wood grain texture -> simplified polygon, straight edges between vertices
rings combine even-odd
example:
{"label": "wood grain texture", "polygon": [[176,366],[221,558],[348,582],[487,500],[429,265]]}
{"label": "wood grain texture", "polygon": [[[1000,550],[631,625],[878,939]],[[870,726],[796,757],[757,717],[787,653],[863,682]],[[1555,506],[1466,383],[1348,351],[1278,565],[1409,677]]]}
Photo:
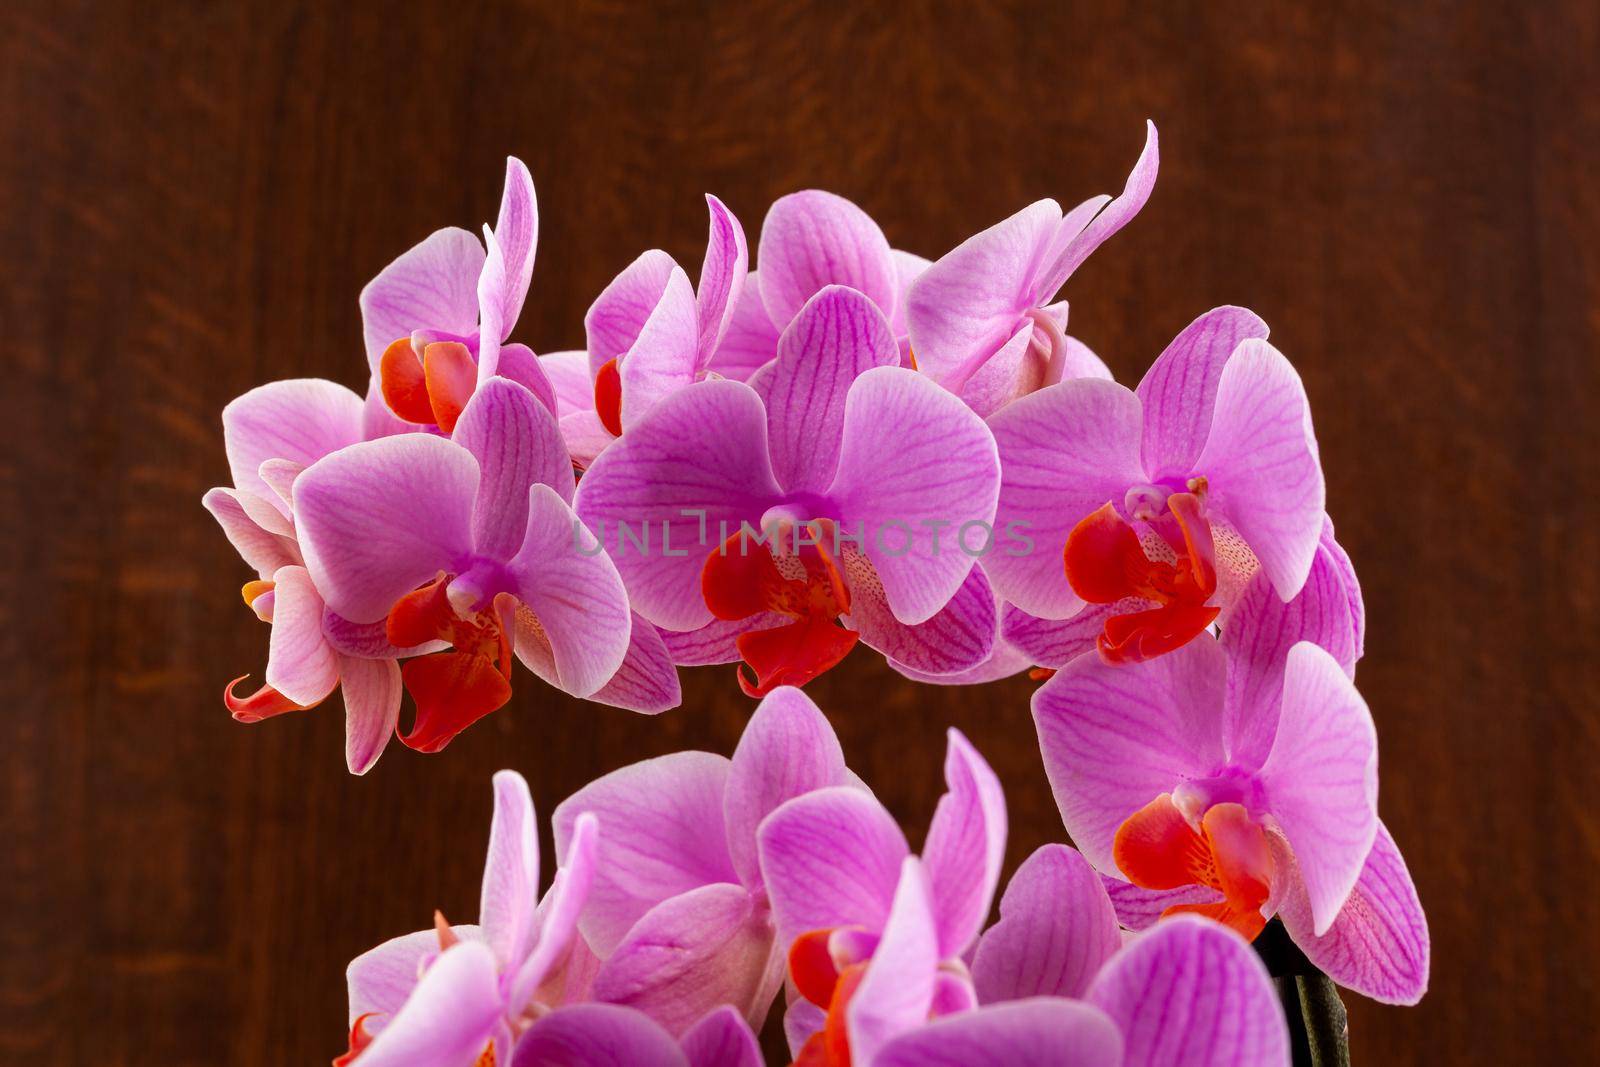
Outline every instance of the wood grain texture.
{"label": "wood grain texture", "polygon": [[[1600,417],[1600,9],[1592,3],[1331,3],[1303,9],[1187,3],[798,5],[418,4],[24,2],[0,13],[0,318],[6,332],[5,445],[0,457],[3,840],[0,867],[0,1062],[39,1064],[320,1064],[341,1048],[346,960],[443,910],[472,917],[495,768],[526,772],[542,813],[594,774],[684,746],[730,752],[750,707],[724,668],[688,672],[684,707],[654,720],[564,699],[522,675],[514,703],[433,758],[393,747],[367,779],[346,776],[337,712],[235,726],[218,699],[225,680],[263,665],[266,635],[233,592],[247,575],[198,501],[226,476],[217,412],[232,396],[269,379],[317,374],[358,386],[364,370],[355,294],[376,269],[435,226],[492,220],[506,153],[526,159],[537,181],[544,221],[535,280],[517,336],[544,351],[579,345],[583,309],[615,271],[649,245],[697,263],[705,235],[703,191],[718,192],[755,236],[767,203],[796,187],[829,187],[862,203],[899,246],[932,256],[1040,195],[1071,201],[1120,186],[1149,116],[1162,128],[1162,176],[1147,210],[1069,283],[1073,330],[1133,381],[1175,331],[1206,307],[1244,302],[1263,314],[1310,390],[1337,528],[1362,576],[1372,626],[1359,681],[1379,720],[1385,818],[1408,858],[1433,924],[1433,991],[1418,1009],[1350,1003],[1357,1064],[1557,1063],[1596,1045],[1600,754],[1596,417]],[[932,813],[946,726],[964,729],[1008,783],[1011,864],[1062,833],[1038,760],[1023,678],[972,691],[910,686],[862,652],[813,687],[850,757],[916,839]]]}

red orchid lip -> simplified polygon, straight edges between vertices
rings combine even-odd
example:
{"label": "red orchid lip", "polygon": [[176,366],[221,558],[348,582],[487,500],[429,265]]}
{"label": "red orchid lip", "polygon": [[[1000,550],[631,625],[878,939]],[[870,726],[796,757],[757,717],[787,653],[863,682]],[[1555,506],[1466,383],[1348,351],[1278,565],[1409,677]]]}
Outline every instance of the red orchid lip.
{"label": "red orchid lip", "polygon": [[[774,545],[795,547],[777,557],[768,545],[755,543],[748,531],[741,530],[708,555],[701,574],[702,596],[715,618],[736,622],[765,612],[787,616],[795,621],[774,627],[740,634],[735,643],[745,663],[738,670],[739,687],[750,697],[762,697],[782,685],[801,686],[840,663],[857,644],[858,632],[837,625],[838,616],[849,613],[851,595],[828,544],[832,526],[826,519],[800,525],[812,535],[808,538],[790,537],[799,527],[781,525]],[[753,679],[744,668],[745,664],[754,671]]]}

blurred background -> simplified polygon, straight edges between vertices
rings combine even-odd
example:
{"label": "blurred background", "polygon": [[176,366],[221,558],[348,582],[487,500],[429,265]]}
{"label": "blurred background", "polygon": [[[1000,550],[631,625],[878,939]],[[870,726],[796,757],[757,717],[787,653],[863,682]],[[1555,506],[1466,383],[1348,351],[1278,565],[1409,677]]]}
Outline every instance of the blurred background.
{"label": "blurred background", "polygon": [[[1070,281],[1071,327],[1129,383],[1199,311],[1242,303],[1264,315],[1310,391],[1336,528],[1363,581],[1371,628],[1358,681],[1379,722],[1383,814],[1410,863],[1433,927],[1433,990],[1414,1010],[1349,999],[1357,1064],[1545,1064],[1597,1048],[1597,733],[1600,451],[1592,445],[1600,392],[1600,10],[1592,2],[1257,5],[1190,3],[797,5],[241,3],[11,2],[0,13],[0,320],[4,325],[0,723],[0,1062],[37,1064],[322,1064],[344,1048],[344,963],[385,938],[475,910],[495,768],[525,772],[542,813],[594,775],[681,747],[730,753],[750,709],[727,667],[686,672],[684,706],[653,720],[568,699],[520,673],[515,701],[431,757],[394,745],[364,780],[345,774],[339,706],[241,727],[221,707],[225,682],[264,667],[267,631],[238,600],[246,572],[198,500],[227,477],[218,412],[235,395],[275,377],[322,376],[365,387],[357,292],[386,262],[438,226],[492,221],[508,152],[528,162],[543,220],[533,286],[515,338],[544,351],[581,346],[584,309],[615,272],[651,245],[698,264],[710,190],[741,216],[753,246],[767,205],[783,192],[820,185],[861,203],[897,246],[933,257],[1038,197],[1075,202],[1120,188],[1151,117],[1161,130],[1162,173],[1148,208]],[[861,651],[809,690],[835,722],[849,760],[919,841],[940,790],[945,728],[963,729],[1006,781],[1012,828],[1007,869],[1063,833],[1037,755],[1026,676],[972,690],[914,686]]]}

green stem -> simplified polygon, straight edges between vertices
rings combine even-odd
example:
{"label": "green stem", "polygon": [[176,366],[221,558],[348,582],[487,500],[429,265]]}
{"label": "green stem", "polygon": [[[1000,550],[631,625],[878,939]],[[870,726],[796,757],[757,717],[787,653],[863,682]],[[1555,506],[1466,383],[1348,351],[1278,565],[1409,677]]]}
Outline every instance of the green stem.
{"label": "green stem", "polygon": [[1254,947],[1275,980],[1284,1009],[1288,1027],[1294,1067],[1350,1067],[1347,1014],[1334,983],[1311,963],[1289,937],[1279,920],[1273,919],[1257,938]]}

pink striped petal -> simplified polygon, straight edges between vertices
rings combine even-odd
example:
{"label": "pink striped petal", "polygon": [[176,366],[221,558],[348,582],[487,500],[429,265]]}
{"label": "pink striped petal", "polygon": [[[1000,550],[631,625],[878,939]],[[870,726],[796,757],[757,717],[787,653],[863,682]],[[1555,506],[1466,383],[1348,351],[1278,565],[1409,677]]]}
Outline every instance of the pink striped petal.
{"label": "pink striped petal", "polygon": [[973,981],[982,1004],[1041,996],[1082,997],[1100,968],[1123,944],[1117,916],[1097,874],[1077,851],[1056,843],[1037,849],[1014,873],[1000,902],[1000,921],[983,933],[972,962]]}
{"label": "pink striped petal", "polygon": [[[576,502],[578,514],[601,538],[626,583],[636,612],[668,630],[693,630],[712,621],[699,586],[706,554],[722,543],[719,526],[724,523],[729,537],[746,521],[758,529],[764,512],[780,498],[768,458],[765,408],[754,391],[741,383],[707,380],[666,399],[649,417],[598,457],[582,479]],[[636,542],[645,529],[649,547]]]}
{"label": "pink striped petal", "polygon": [[1178,905],[1216,903],[1224,899],[1219,892],[1205,886],[1193,885],[1171,890],[1148,890],[1111,875],[1101,875],[1101,881],[1111,901],[1120,925],[1132,931],[1142,931],[1158,922],[1166,909]]}
{"label": "pink striped petal", "polygon": [[1093,1006],[1057,997],[1037,997],[937,1019],[886,1044],[873,1062],[873,1067],[1014,1067],[1021,1064],[1048,1064],[1052,1067],[1119,1067],[1122,1062],[1122,1039],[1115,1025],[1103,1012]]}
{"label": "pink striped petal", "polygon": [[536,815],[526,780],[514,771],[504,770],[493,775],[494,811],[480,897],[479,925],[486,943],[493,950],[499,969],[504,973],[518,967],[532,945],[539,878],[539,856]]}
{"label": "pink striped petal", "polygon": [[301,558],[293,540],[262,528],[245,510],[236,490],[218,487],[207,490],[201,502],[216,520],[230,543],[248,566],[254,569],[260,578],[268,580],[279,567],[301,564]]}
{"label": "pink striped petal", "polygon": [[487,254],[475,234],[456,227],[441,228],[387,265],[362,291],[359,300],[369,367],[375,372],[383,352],[393,342],[424,328],[468,337],[477,331],[479,312],[477,285]]}
{"label": "pink striped petal", "polygon": [[707,1014],[683,1036],[681,1045],[691,1067],[762,1067],[763,1062],[759,1045],[750,1025],[730,1006],[724,1005]]}
{"label": "pink striped petal", "polygon": [[441,569],[453,569],[471,550],[470,519],[479,479],[478,464],[467,450],[446,440],[426,434],[407,434],[351,446],[311,465],[294,483],[294,507],[300,544],[314,584],[332,610],[357,624],[382,620],[397,600],[434,576]]}
{"label": "pink striped petal", "polygon": [[851,610],[846,624],[859,632],[863,643],[884,654],[894,668],[935,678],[959,675],[985,663],[994,650],[998,634],[997,601],[981,566],[974,566],[950,601],[926,621],[912,626],[899,621],[889,607],[875,573],[859,554],[846,554],[846,572],[851,588]]}
{"label": "pink striped petal", "polygon": [[732,758],[723,806],[729,852],[742,883],[753,891],[761,888],[762,880],[757,849],[757,829],[766,816],[788,800],[818,789],[845,784],[847,775],[843,754],[830,723],[814,703],[799,689],[780,686],[762,700],[748,722]]}
{"label": "pink striped petal", "polygon": [[957,729],[947,731],[948,746],[944,769],[947,790],[936,807],[921,855],[930,884],[940,959],[960,957],[976,938],[988,915],[1004,858],[1008,825],[1003,789],[992,769]]}
{"label": "pink striped petal", "polygon": [[734,380],[746,381],[754,371],[775,358],[780,331],[773,323],[762,300],[758,273],[751,270],[740,290],[725,331],[709,365],[709,369]]}
{"label": "pink striped petal", "polygon": [[589,697],[593,701],[646,714],[655,714],[678,706],[683,698],[676,666],[659,630],[634,612],[631,619],[629,644],[621,666],[603,686]]}
{"label": "pink striped petal", "polygon": [[1133,812],[1187,778],[1209,777],[1222,763],[1220,719],[1227,664],[1217,641],[1202,637],[1163,657],[1133,665],[1110,666],[1097,656],[1082,656],[1064,666],[1034,694],[1032,705],[1046,771],[1068,835],[1098,871],[1116,873],[1111,845],[1118,826]]}
{"label": "pink striped petal", "polygon": [[758,835],[761,868],[772,904],[780,944],[787,946],[802,933],[841,926],[860,926],[872,931],[883,930],[900,876],[901,861],[910,853],[900,826],[873,796],[851,785],[814,791],[782,805],[761,824]]}
{"label": "pink striped petal", "polygon": [[855,204],[834,194],[814,189],[783,196],[772,205],[763,223],[758,249],[762,297],[770,319],[780,330],[786,327],[810,298],[827,285],[845,285],[864,293],[888,316],[893,316],[898,299],[898,279],[888,242],[875,222]]}
{"label": "pink striped petal", "polygon": [[363,400],[353,392],[333,382],[317,379],[297,379],[273,382],[253,389],[229,403],[223,410],[224,443],[235,488],[270,501],[277,495],[258,474],[264,461],[287,460],[305,466],[363,438]]}
{"label": "pink striped petal", "polygon": [[518,1044],[509,1067],[687,1067],[689,1062],[673,1036],[642,1012],[618,1005],[590,1003],[569,1006],[548,1014],[533,1025]]}
{"label": "pink striped petal", "polygon": [[1369,710],[1336,660],[1319,646],[1303,641],[1289,650],[1284,676],[1282,706],[1275,741],[1259,775],[1267,808],[1293,849],[1309,898],[1315,935],[1325,934],[1353,889],[1377,835],[1377,738]]}
{"label": "pink striped petal", "polygon": [[845,532],[865,531],[864,553],[872,563],[892,613],[902,623],[915,624],[928,620],[953,598],[975,563],[971,555],[937,536],[942,529],[958,537],[968,523],[978,528],[993,522],[1001,471],[993,439],[983,422],[953,396],[917,373],[896,367],[877,367],[860,375],[847,400],[838,472],[829,493]]}
{"label": "pink striped petal", "polygon": [[1079,231],[1070,216],[1060,230],[1057,241],[1051,250],[1050,266],[1037,275],[1033,288],[1034,303],[1041,305],[1049,301],[1071,275],[1097,248],[1134,218],[1149,199],[1155,183],[1159,166],[1158,138],[1155,123],[1147,121],[1146,141],[1140,156],[1129,174],[1122,192]]}
{"label": "pink striped petal", "polygon": [[747,1019],[762,1020],[782,980],[783,953],[775,951],[771,920],[756,908],[751,896],[741,885],[720,883],[697,887],[656,905],[633,925],[601,967],[592,986],[595,999],[638,1008],[676,1035],[684,1032],[709,1011],[729,1003]]}
{"label": "pink striped petal", "polygon": [[706,198],[710,214],[710,225],[706,251],[696,292],[698,332],[696,367],[705,369],[723,339],[745,284],[749,263],[748,248],[744,232],[737,219],[719,199],[708,194]]}
{"label": "pink striped petal", "polygon": [[875,304],[859,291],[841,286],[827,286],[808,301],[781,336],[776,360],[759,388],[768,411],[768,435],[774,472],[779,485],[787,492],[822,492],[829,487],[838,466],[848,392],[861,375],[874,367],[899,365],[898,349],[888,323]]}
{"label": "pink striped petal", "polygon": [[339,658],[341,690],[346,708],[346,764],[351,774],[363,775],[374,765],[395,732],[401,703],[402,681],[398,662],[387,659],[364,659],[341,654]]}
{"label": "pink striped petal", "polygon": [[880,1049],[892,1039],[924,1024],[930,1015],[940,957],[931,886],[927,873],[916,856],[905,857],[883,935],[844,1013],[852,1062],[873,1063]]}
{"label": "pink striped petal", "polygon": [[483,943],[463,940],[439,955],[426,971],[402,1009],[378,1032],[372,1044],[360,1054],[363,1067],[417,1067],[423,1063],[435,1067],[472,1067],[493,1036],[502,1009],[493,953]]}
{"label": "pink striped petal", "polygon": [[1211,429],[1217,389],[1225,365],[1239,345],[1247,339],[1265,340],[1269,333],[1265,322],[1245,308],[1222,306],[1202,314],[1174,338],[1148,370],[1137,388],[1144,415],[1141,455],[1145,469],[1152,478],[1186,477],[1194,470]]}
{"label": "pink striped petal", "polygon": [[1033,304],[1032,273],[1061,222],[1061,210],[1057,202],[1045,198],[964,241],[921,274],[909,291],[907,315],[911,344],[919,369],[937,382],[958,391],[980,366],[1006,345],[1024,324],[1022,314]]}
{"label": "pink striped petal", "polygon": [[1290,1062],[1288,1035],[1282,1008],[1265,966],[1238,933],[1200,917],[1182,916],[1164,921],[1133,941],[1104,967],[1088,992],[1088,1001],[1108,1014],[1123,1034],[1125,1045],[1124,1067],[1158,1067],[1179,1062],[1187,1067],[1283,1067]]}
{"label": "pink striped petal", "polygon": [[572,499],[575,483],[570,460],[554,416],[525,387],[499,376],[483,383],[476,389],[457,422],[452,439],[473,454],[479,465],[480,481],[472,512],[474,547],[479,554],[498,559],[508,559],[522,543],[527,524],[528,490],[537,483],[549,486],[566,502]]}
{"label": "pink striped petal", "polygon": [[683,752],[637,763],[601,777],[568,798],[555,811],[552,822],[558,856],[566,857],[575,821],[582,812],[592,812],[599,821],[600,837],[594,884],[579,927],[592,948],[603,957],[611,953],[632,925],[656,904],[703,885],[738,881],[721,831],[724,791],[730,765],[726,758],[703,752]]}
{"label": "pink striped petal", "polygon": [[1226,363],[1218,383],[1210,435],[1194,469],[1209,480],[1208,510],[1226,517],[1248,543],[1281,598],[1287,600],[1299,591],[1311,566],[1323,527],[1325,486],[1304,386],[1288,360],[1263,340],[1246,339]]}
{"label": "pink striped petal", "polygon": [[477,297],[486,314],[491,307],[500,326],[499,332],[484,330],[498,341],[505,341],[519,317],[532,276],[537,245],[539,219],[534,184],[525,164],[515,157],[507,157],[505,183],[498,217],[493,233],[502,261],[498,284],[488,287],[480,280]]}
{"label": "pink striped petal", "polygon": [[1323,936],[1316,935],[1308,896],[1300,879],[1292,879],[1290,892],[1278,902],[1278,912],[1292,937],[1313,963],[1337,983],[1385,1004],[1417,1004],[1427,989],[1430,965],[1430,935],[1410,872],[1389,833],[1380,820],[1376,838],[1351,895]]}
{"label": "pink striped petal", "polygon": [[1066,580],[1063,553],[1069,532],[1084,518],[1108,502],[1121,506],[1128,488],[1144,481],[1137,452],[1141,421],[1137,396],[1119,384],[1093,379],[1080,379],[1061,383],[1019,399],[996,414],[990,423],[1000,455],[1003,473],[995,524],[1007,537],[984,563],[998,594],[1025,612],[1045,619],[1069,618],[1083,605]]}
{"label": "pink striped petal", "polygon": [[322,633],[323,602],[304,567],[288,566],[279,569],[273,576],[275,594],[266,683],[295,703],[305,706],[315,705],[328,696],[339,682],[338,658]]}

